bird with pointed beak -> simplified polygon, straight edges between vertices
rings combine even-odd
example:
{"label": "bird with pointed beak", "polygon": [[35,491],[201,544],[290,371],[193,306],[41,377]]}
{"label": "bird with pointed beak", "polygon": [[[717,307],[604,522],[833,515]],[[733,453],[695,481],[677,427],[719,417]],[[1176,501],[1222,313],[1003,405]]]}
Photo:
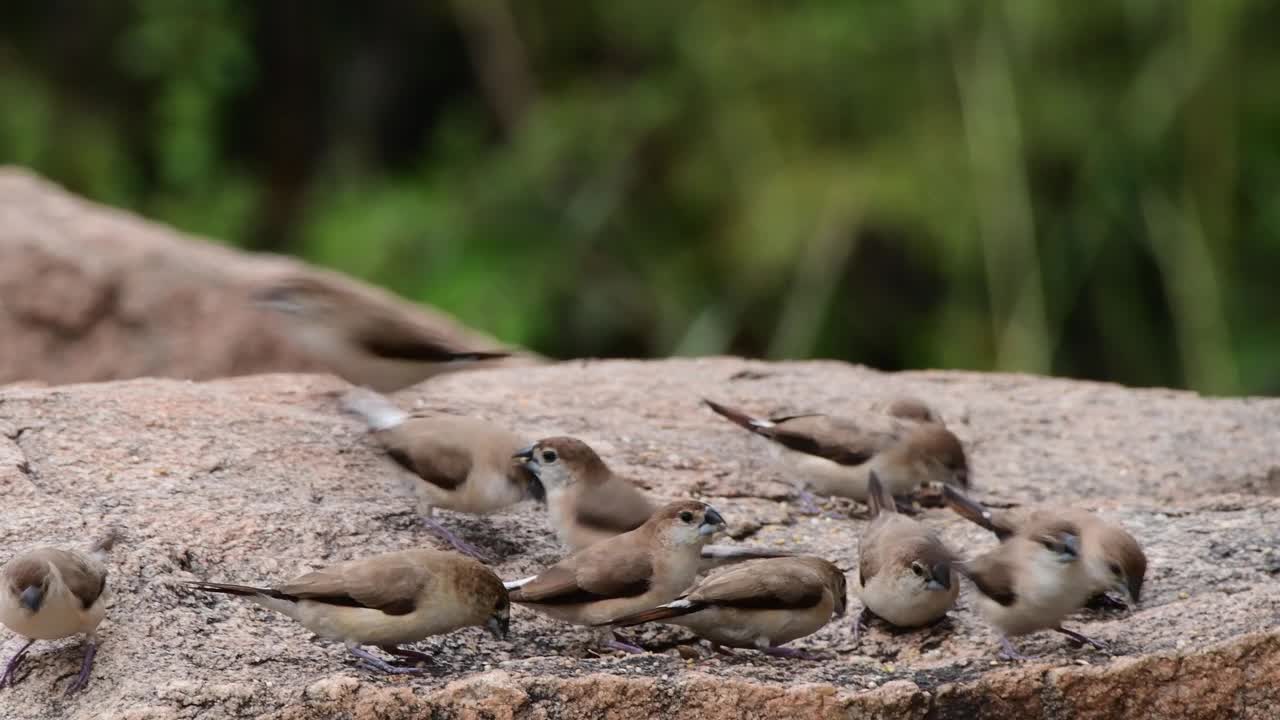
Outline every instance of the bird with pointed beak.
{"label": "bird with pointed beak", "polygon": [[195,590],[239,596],[292,619],[320,637],[340,641],[364,666],[389,674],[421,673],[423,668],[390,663],[362,647],[375,646],[405,662],[431,661],[430,655],[400,646],[472,626],[487,628],[496,639],[505,639],[509,626],[509,596],[502,582],[489,568],[474,559],[455,553],[424,549],[395,552],[347,561],[305,574],[283,584],[267,587],[197,581],[184,583]]}
{"label": "bird with pointed beak", "polygon": [[79,673],[66,690],[67,695],[80,691],[87,685],[95,660],[98,644],[96,631],[105,614],[110,595],[107,585],[107,554],[121,537],[120,530],[112,528],[86,552],[52,547],[39,547],[20,553],[8,561],[0,572],[0,623],[28,640],[9,661],[0,677],[0,688],[16,683],[18,666],[35,640],[56,640],[82,633],[86,636],[86,649]]}
{"label": "bird with pointed beak", "polygon": [[873,470],[869,479],[870,500],[872,519],[859,543],[858,586],[863,609],[854,624],[855,643],[871,618],[879,618],[896,627],[908,628],[926,625],[941,619],[954,605],[959,591],[959,583],[953,567],[954,555],[934,532],[918,521],[897,512],[895,500]]}
{"label": "bird with pointed beak", "polygon": [[754,417],[744,411],[704,399],[711,410],[743,428],[769,441],[768,446],[787,474],[797,483],[802,502],[812,509],[812,491],[822,495],[844,497],[866,503],[870,495],[868,481],[872,470],[895,498],[905,499],[925,484],[953,484],[967,487],[969,483],[968,461],[960,440],[942,425],[930,422],[917,422],[882,416],[856,420],[821,414],[792,415],[769,418]]}
{"label": "bird with pointed beak", "polygon": [[1041,532],[1042,527],[1064,519],[1079,528],[1081,560],[1090,578],[1094,597],[1089,604],[1116,605],[1105,594],[1112,591],[1125,600],[1120,605],[1133,607],[1139,602],[1147,568],[1147,559],[1139,543],[1127,530],[1088,511],[1074,508],[1033,510],[1029,512],[994,512],[952,488],[944,488],[944,502],[959,515],[990,531],[1002,542],[1017,534],[1033,536]]}
{"label": "bird with pointed beak", "polygon": [[[543,489],[550,527],[568,552],[576,552],[597,542],[641,527],[660,506],[647,496],[629,479],[612,471],[591,447],[581,440],[570,437],[553,437],[542,440],[516,454],[515,459],[537,478]],[[790,556],[793,552],[764,548],[710,543],[702,548],[702,571],[746,560]]]}
{"label": "bird with pointed beak", "polygon": [[[700,549],[727,526],[723,518],[712,506],[696,501],[678,501],[660,508],[639,528],[598,542],[569,556],[533,577],[509,584],[512,602],[524,604],[550,617],[575,625],[600,626],[632,613],[650,609],[676,599],[689,588],[698,574],[701,561]],[[610,629],[605,628],[597,634],[597,643],[603,647],[634,653],[643,652],[641,648],[617,640]]]}
{"label": "bird with pointed beak", "polygon": [[424,525],[458,551],[484,561],[489,560],[483,551],[461,538],[438,521],[435,515],[436,508],[472,514],[485,514],[502,510],[527,499],[542,499],[542,486],[534,475],[512,457],[526,442],[507,430],[477,419],[454,416],[425,417],[408,415],[384,396],[366,388],[353,388],[342,397],[341,404],[345,410],[362,418],[392,460],[416,476],[413,486]]}
{"label": "bird with pointed beak", "polygon": [[1093,584],[1086,565],[1081,559],[1080,528],[1068,520],[1059,519],[1038,524],[1033,531],[1013,535],[994,549],[974,559],[956,563],[955,568],[971,581],[977,591],[976,605],[982,615],[998,634],[1004,658],[1011,660],[1030,660],[1011,645],[1010,638],[1048,629],[1057,631],[1077,641],[1105,650],[1105,645],[1080,633],[1066,629],[1061,624],[1066,617],[1080,609],[1092,594]]}
{"label": "bird with pointed beak", "polygon": [[827,560],[812,555],[747,561],[711,576],[675,600],[652,609],[616,618],[609,626],[619,628],[654,622],[684,626],[709,642],[716,652],[725,652],[722,647],[751,648],[776,657],[810,659],[806,653],[782,645],[818,631],[834,618],[844,616],[847,605],[846,579],[842,571]]}

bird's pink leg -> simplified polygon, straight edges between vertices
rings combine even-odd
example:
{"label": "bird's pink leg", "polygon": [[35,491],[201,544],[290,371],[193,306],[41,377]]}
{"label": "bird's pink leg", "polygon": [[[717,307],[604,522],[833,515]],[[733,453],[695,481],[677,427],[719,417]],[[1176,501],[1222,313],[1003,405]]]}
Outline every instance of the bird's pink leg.
{"label": "bird's pink leg", "polygon": [[0,688],[13,685],[16,681],[15,679],[16,671],[22,659],[29,648],[36,640],[30,638],[9,661],[6,666],[4,672],[0,677]]}
{"label": "bird's pink leg", "polygon": [[80,672],[66,691],[66,695],[71,695],[81,690],[87,686],[96,654],[97,644],[95,640],[91,638],[87,642],[87,647]]}

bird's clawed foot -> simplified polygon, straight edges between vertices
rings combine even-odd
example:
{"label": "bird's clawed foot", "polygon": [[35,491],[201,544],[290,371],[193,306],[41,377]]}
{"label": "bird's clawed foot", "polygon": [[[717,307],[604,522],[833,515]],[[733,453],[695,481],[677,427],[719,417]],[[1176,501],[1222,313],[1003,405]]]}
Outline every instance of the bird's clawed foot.
{"label": "bird's clawed foot", "polygon": [[797,494],[798,505],[797,512],[803,515],[811,516],[820,514],[821,510],[814,495],[806,490],[799,490]]}
{"label": "bird's clawed foot", "polygon": [[482,550],[476,546],[464,540],[438,522],[434,518],[425,517],[421,520],[425,527],[442,539],[459,552],[487,564],[492,564],[492,559]]}
{"label": "bird's clawed foot", "polygon": [[1129,609],[1129,604],[1122,600],[1117,599],[1106,593],[1099,593],[1089,600],[1086,606],[1089,609],[1101,611],[1123,611]]}
{"label": "bird's clawed foot", "polygon": [[414,665],[418,663],[425,663],[434,664],[434,658],[429,654],[397,646],[381,646],[382,651],[402,659],[393,662],[393,664],[399,666]]}
{"label": "bird's clawed foot", "polygon": [[818,656],[796,648],[780,647],[769,647],[761,650],[765,654],[774,657],[814,661],[822,659]]}
{"label": "bird's clawed foot", "polygon": [[427,671],[423,668],[394,665],[359,647],[348,647],[349,652],[359,658],[362,666],[384,673],[393,675],[410,674],[419,674]]}
{"label": "bird's clawed foot", "polygon": [[1058,626],[1055,630],[1081,645],[1087,644],[1102,652],[1109,652],[1109,647],[1107,644],[1074,631]]}
{"label": "bird's clawed foot", "polygon": [[1011,643],[1007,637],[1000,636],[1001,651],[998,656],[1002,659],[1015,662],[1020,661],[1027,661],[1034,660],[1035,657],[1020,653]]}
{"label": "bird's clawed foot", "polygon": [[863,631],[869,629],[870,620],[875,616],[870,610],[864,607],[860,613],[855,618],[853,624],[853,642],[856,646],[860,641]]}
{"label": "bird's clawed foot", "polygon": [[74,681],[68,687],[65,694],[69,696],[83,689],[87,686],[93,665],[97,647],[96,642],[90,640],[87,644],[86,652],[83,660],[81,669]]}
{"label": "bird's clawed foot", "polygon": [[601,648],[620,651],[629,654],[643,654],[647,652],[644,649],[636,645],[619,640],[615,638],[607,641],[602,644]]}
{"label": "bird's clawed foot", "polygon": [[25,655],[30,646],[34,643],[34,640],[28,640],[8,662],[2,675],[0,675],[0,688],[2,688],[16,684],[16,673],[22,659]]}

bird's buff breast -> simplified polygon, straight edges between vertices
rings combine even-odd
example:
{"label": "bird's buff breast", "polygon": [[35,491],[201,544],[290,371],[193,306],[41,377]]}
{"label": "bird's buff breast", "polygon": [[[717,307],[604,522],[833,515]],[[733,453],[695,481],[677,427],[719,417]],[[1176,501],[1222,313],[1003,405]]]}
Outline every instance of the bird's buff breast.
{"label": "bird's buff breast", "polygon": [[[521,501],[523,497],[521,490],[515,486],[504,476],[483,470],[474,471],[457,491],[444,490],[435,485],[415,477],[414,487],[421,505],[474,514],[484,514],[505,509]],[[481,473],[486,473],[483,477],[477,476]]]}
{"label": "bird's buff breast", "polygon": [[938,590],[928,590],[916,576],[908,570],[895,574],[876,574],[861,590],[860,597],[864,605],[877,616],[898,627],[918,627],[938,620],[954,605],[959,589],[958,579],[953,577],[950,589]]}
{"label": "bird's buff breast", "polygon": [[337,606],[304,600],[299,602],[290,614],[303,626],[320,636],[335,640],[373,645],[390,645],[418,641],[430,636],[451,632],[467,625],[466,620],[441,610],[446,603],[421,608],[407,615],[393,616],[374,609]]}
{"label": "bird's buff breast", "polygon": [[833,601],[829,594],[824,593],[823,601],[812,608],[801,610],[756,610],[712,607],[683,617],[672,619],[670,623],[686,627],[701,637],[714,643],[731,647],[761,649],[778,646],[813,633],[820,629],[830,620],[833,609]]}
{"label": "bird's buff breast", "polygon": [[1077,561],[1064,565],[1046,554],[1041,554],[1015,588],[1017,599],[1011,606],[1004,606],[977,592],[979,609],[992,625],[1008,636],[1021,635],[1057,626],[1063,618],[1082,607],[1090,594],[1090,585],[1083,563]]}
{"label": "bird's buff breast", "polygon": [[784,472],[793,475],[797,482],[820,494],[845,497],[864,502],[868,495],[869,468],[866,464],[855,466],[841,465],[827,459],[792,450],[770,443]]}
{"label": "bird's buff breast", "polygon": [[30,639],[53,640],[64,638],[79,633],[92,633],[103,618],[110,593],[104,591],[90,608],[84,610],[76,597],[65,590],[50,594],[38,613],[32,613],[22,606],[8,593],[0,593],[0,622],[16,633]]}

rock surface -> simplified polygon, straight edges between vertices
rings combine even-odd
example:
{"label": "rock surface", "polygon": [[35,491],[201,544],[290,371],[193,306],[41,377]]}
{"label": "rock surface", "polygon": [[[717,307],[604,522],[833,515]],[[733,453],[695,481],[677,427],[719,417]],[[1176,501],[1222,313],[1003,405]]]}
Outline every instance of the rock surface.
{"label": "rock surface", "polygon": [[[1142,605],[1132,614],[1082,613],[1068,625],[1113,644],[1111,657],[1042,632],[1019,643],[1042,660],[1019,665],[994,662],[995,642],[965,597],[943,625],[893,635],[878,625],[855,647],[848,617],[793,645],[829,656],[825,662],[775,660],[749,652],[686,661],[673,648],[691,636],[672,628],[647,629],[632,636],[657,653],[631,657],[596,657],[586,651],[587,633],[515,608],[510,642],[496,642],[476,628],[420,644],[439,658],[431,675],[411,679],[374,677],[354,667],[340,647],[248,603],[189,592],[177,584],[186,578],[267,582],[345,558],[436,543],[416,521],[403,470],[378,452],[357,423],[334,409],[342,384],[328,376],[270,375],[197,383],[157,379],[0,392],[0,558],[35,543],[84,544],[108,522],[125,525],[130,538],[110,559],[115,600],[103,625],[98,665],[88,690],[67,700],[60,694],[79,664],[80,644],[71,640],[35,645],[16,687],[0,691],[0,716],[8,720],[302,718],[830,718],[1274,718],[1280,710],[1280,456],[1280,401],[1204,399],[1193,394],[1016,376],[932,372],[887,374],[837,363],[766,364],[710,358],[656,362],[575,362],[543,367],[487,370],[442,377],[397,395],[406,408],[484,417],[532,438],[570,432],[595,444],[607,461],[659,496],[708,498],[729,520],[731,533],[752,543],[807,548],[851,568],[863,521],[851,505],[832,505],[848,519],[793,514],[787,486],[752,437],[700,407],[698,397],[709,396],[764,412],[810,410],[856,412],[897,391],[930,398],[970,449],[977,497],[1021,504],[1049,499],[1095,509],[1125,524],[1145,543],[1151,564]],[[522,577],[559,556],[536,505],[482,519],[442,513],[442,520],[498,557],[503,578]],[[923,517],[966,554],[989,548],[994,540],[939,509]],[[5,633],[5,656],[18,645]]]}
{"label": "rock surface", "polygon": [[496,346],[494,340],[469,330],[443,314],[396,298],[388,293],[284,257],[247,254],[193,238],[129,214],[82,201],[54,185],[16,168],[0,169],[0,383],[35,380],[53,384],[155,376],[202,379],[271,371],[305,371],[314,367],[288,344],[273,317],[252,307],[246,299],[253,288],[282,275],[321,275],[379,302],[401,306],[446,337],[455,337],[482,349]]}

